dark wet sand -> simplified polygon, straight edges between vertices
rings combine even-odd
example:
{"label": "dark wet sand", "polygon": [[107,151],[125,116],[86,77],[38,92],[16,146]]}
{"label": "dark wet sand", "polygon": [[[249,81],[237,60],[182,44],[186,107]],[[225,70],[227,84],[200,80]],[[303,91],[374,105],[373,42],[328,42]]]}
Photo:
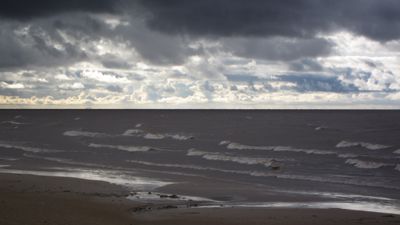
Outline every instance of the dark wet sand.
{"label": "dark wet sand", "polygon": [[335,209],[261,209],[239,208],[223,208],[205,209],[199,208],[154,210],[140,213],[131,213],[132,209],[146,205],[145,203],[132,201],[125,198],[128,192],[121,187],[103,182],[66,178],[10,174],[0,174],[0,224],[4,225],[15,224],[125,224],[178,224],[280,224],[284,225],[295,224],[323,224],[400,224],[400,215],[395,215]]}

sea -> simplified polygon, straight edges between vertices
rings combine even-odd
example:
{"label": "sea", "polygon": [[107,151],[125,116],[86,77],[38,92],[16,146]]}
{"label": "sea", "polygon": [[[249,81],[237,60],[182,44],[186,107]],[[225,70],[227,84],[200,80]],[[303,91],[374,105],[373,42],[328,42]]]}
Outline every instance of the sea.
{"label": "sea", "polygon": [[216,207],[287,208],[334,208],[400,214],[400,111],[396,110],[97,110],[93,109],[79,110],[9,110],[0,110],[0,172],[44,176],[70,177],[103,181],[123,186],[130,194],[126,197],[135,201],[152,202],[172,202],[179,206]]}

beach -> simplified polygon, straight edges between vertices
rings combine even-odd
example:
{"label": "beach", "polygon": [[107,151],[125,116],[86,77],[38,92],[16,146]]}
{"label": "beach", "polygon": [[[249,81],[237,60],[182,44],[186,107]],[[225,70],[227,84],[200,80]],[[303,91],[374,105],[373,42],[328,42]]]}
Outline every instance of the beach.
{"label": "beach", "polygon": [[[372,224],[376,223],[385,224],[393,224],[400,223],[400,216],[389,214],[336,209],[316,209],[286,208],[280,209],[262,208],[218,207],[208,208],[192,207],[155,209],[161,205],[129,200],[125,197],[129,194],[123,187],[104,182],[70,178],[27,175],[1,173],[0,178],[0,223],[4,225],[19,224],[283,224]],[[138,210],[146,206],[148,210],[136,211]]]}

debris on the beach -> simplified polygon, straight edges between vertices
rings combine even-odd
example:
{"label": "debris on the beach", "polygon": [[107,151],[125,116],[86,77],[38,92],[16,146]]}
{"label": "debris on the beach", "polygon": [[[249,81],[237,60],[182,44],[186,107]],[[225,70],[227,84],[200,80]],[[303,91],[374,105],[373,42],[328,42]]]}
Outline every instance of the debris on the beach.
{"label": "debris on the beach", "polygon": [[162,198],[180,198],[180,197],[174,194],[175,195],[159,195],[161,199]]}

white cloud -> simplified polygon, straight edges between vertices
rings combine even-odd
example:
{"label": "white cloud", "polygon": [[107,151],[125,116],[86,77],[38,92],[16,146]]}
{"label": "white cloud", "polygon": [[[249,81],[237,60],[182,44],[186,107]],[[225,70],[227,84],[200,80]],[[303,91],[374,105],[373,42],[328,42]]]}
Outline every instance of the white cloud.
{"label": "white cloud", "polygon": [[67,90],[71,90],[82,89],[85,87],[82,83],[76,82],[78,83],[68,84],[62,84],[58,86],[58,88]]}
{"label": "white cloud", "polygon": [[20,83],[15,83],[9,84],[5,82],[2,82],[1,85],[2,88],[17,89],[21,89],[25,88],[25,85]]}
{"label": "white cloud", "polygon": [[55,80],[56,79],[60,81],[65,81],[72,80],[72,78],[67,76],[68,75],[63,74],[59,74],[55,76]]}
{"label": "white cloud", "polygon": [[84,77],[94,80],[107,83],[132,83],[125,77],[119,77],[112,75],[108,74],[104,74],[101,72],[94,70],[92,71],[86,70],[81,73],[81,75]]}

